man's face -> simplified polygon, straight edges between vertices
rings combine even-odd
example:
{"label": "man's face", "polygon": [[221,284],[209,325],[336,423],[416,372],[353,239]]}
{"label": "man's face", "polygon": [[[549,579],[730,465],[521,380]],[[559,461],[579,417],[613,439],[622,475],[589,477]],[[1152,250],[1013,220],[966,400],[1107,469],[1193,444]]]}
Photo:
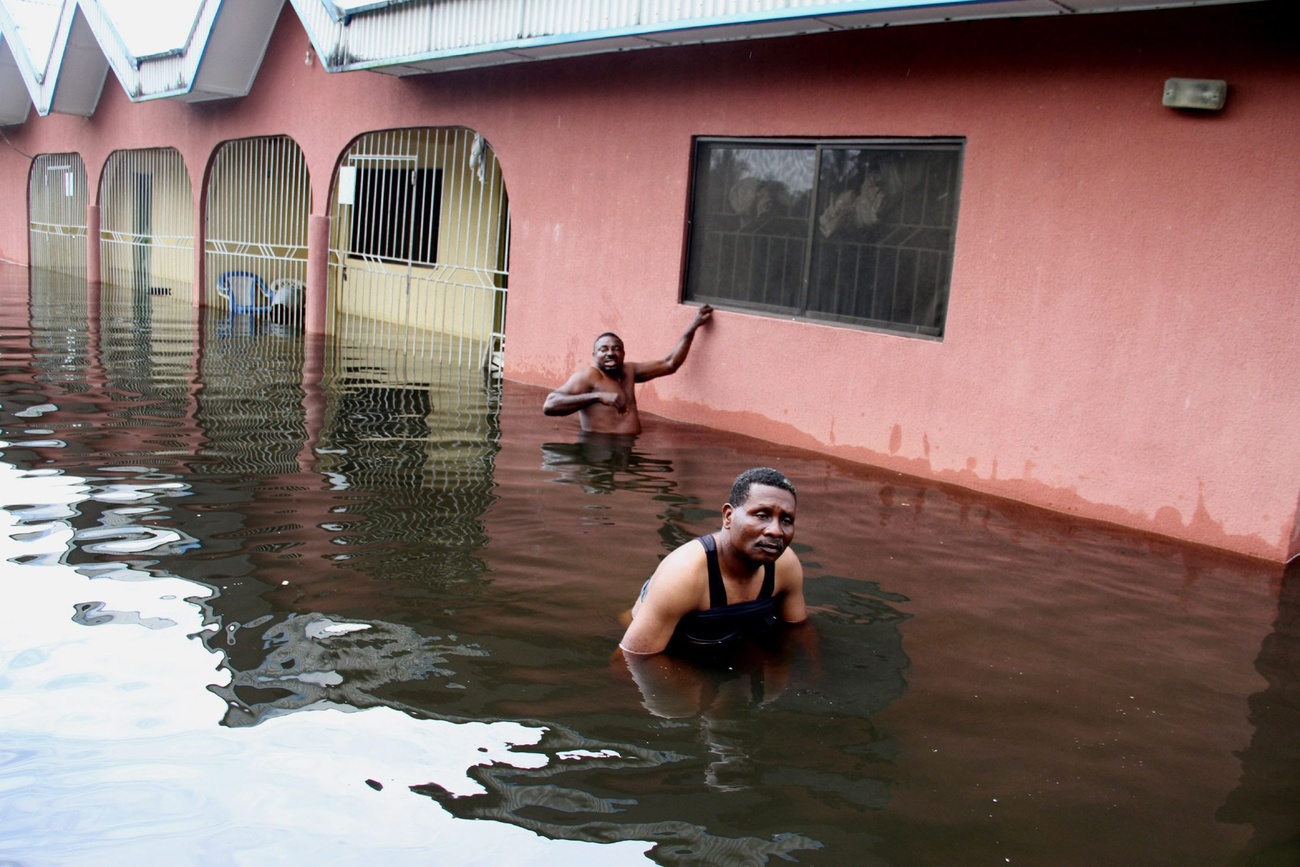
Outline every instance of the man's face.
{"label": "man's face", "polygon": [[622,371],[624,360],[624,349],[623,344],[619,338],[607,335],[602,337],[595,343],[593,351],[593,359],[595,367],[608,375],[615,376]]}
{"label": "man's face", "polygon": [[753,485],[745,502],[738,506],[723,505],[724,528],[733,547],[752,560],[760,562],[772,562],[778,558],[793,539],[796,505],[795,497],[785,489],[764,485]]}

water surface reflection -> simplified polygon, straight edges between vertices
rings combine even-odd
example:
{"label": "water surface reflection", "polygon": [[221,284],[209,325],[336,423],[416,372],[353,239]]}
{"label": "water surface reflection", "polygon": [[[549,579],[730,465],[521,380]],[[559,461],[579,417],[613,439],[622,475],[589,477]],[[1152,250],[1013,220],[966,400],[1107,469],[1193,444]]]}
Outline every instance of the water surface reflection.
{"label": "water surface reflection", "polygon": [[[1279,795],[1296,766],[1286,725],[1288,602],[1278,615],[1274,569],[1100,528],[768,444],[658,420],[635,442],[593,441],[539,413],[542,393],[461,369],[423,369],[403,358],[196,312],[170,296],[88,289],[82,282],[0,271],[0,440],[5,610],[0,639],[0,713],[12,735],[0,764],[0,807],[14,818],[0,855],[60,862],[95,858],[346,863],[373,857],[418,864],[451,852],[458,863],[765,863],[1217,864],[1290,845],[1296,835]],[[799,546],[814,623],[790,646],[720,669],[667,663],[631,671],[614,651],[621,613],[662,555],[713,528],[735,472],[756,463],[778,466],[800,486]]]}

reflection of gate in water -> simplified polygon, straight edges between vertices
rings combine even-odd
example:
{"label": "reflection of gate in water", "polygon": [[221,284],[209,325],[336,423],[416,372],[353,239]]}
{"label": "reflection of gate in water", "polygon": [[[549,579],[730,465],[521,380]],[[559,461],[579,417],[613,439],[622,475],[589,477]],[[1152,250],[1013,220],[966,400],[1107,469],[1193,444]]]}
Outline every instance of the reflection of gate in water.
{"label": "reflection of gate in water", "polygon": [[191,302],[194,267],[194,212],[190,180],[180,153],[172,148],[115,151],[106,162],[100,194],[101,228],[100,237],[103,283],[171,296]]}
{"label": "reflection of gate in water", "polygon": [[498,370],[503,352],[509,240],[509,208],[503,179],[494,153],[482,137],[467,129],[410,129],[371,133],[357,140],[343,157],[335,185],[331,241],[328,331],[352,346],[369,346],[383,366],[391,366],[393,357],[415,360],[431,359]]}
{"label": "reflection of gate in water", "polygon": [[226,312],[230,318],[229,334],[251,335],[267,333],[267,321],[294,331],[302,326],[305,301],[308,220],[311,206],[311,187],[305,159],[297,143],[285,135],[233,141],[224,145],[214,158],[207,190],[205,228],[203,305]]}
{"label": "reflection of gate in water", "polygon": [[86,273],[87,195],[87,180],[84,162],[78,153],[40,155],[33,160],[29,181],[30,254],[32,267],[84,278]]}

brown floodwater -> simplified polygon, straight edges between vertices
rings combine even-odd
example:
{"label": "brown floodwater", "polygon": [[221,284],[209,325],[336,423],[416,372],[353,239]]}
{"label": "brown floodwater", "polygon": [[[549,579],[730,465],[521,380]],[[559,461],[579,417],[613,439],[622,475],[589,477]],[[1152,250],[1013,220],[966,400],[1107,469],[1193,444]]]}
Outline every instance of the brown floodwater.
{"label": "brown floodwater", "polygon": [[[106,863],[573,864],[1206,865],[1300,863],[1300,573],[654,416],[634,444],[582,440],[574,420],[543,417],[540,390],[387,352],[308,338],[274,322],[198,314],[163,292],[106,288],[98,296],[76,280],[3,266],[0,280],[0,718],[0,862],[28,864]],[[778,467],[799,487],[797,549],[804,563],[812,624],[781,647],[722,665],[678,664],[635,679],[616,652],[621,615],[662,555],[716,526],[732,478],[754,464]]]}

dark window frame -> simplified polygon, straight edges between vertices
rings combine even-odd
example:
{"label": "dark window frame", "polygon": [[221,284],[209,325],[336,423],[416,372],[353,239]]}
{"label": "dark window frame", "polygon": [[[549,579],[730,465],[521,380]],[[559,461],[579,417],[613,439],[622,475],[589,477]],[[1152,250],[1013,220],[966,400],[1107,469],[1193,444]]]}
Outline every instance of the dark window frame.
{"label": "dark window frame", "polygon": [[437,265],[440,242],[443,170],[437,167],[377,166],[357,165],[356,194],[351,224],[349,255],[376,259],[386,262]]}
{"label": "dark window frame", "polygon": [[[752,313],[805,320],[919,338],[943,340],[950,296],[966,142],[965,137],[738,137],[696,136],[692,142],[681,286],[681,300]],[[784,226],[766,233],[757,229],[720,229],[714,224],[723,216],[719,197],[734,195],[741,182],[751,179],[760,186],[767,182],[717,165],[765,150],[808,152],[812,160],[809,186],[798,199],[802,212],[777,216]],[[910,157],[912,167],[903,169],[893,207],[897,222],[882,221],[856,231],[872,235],[868,240],[837,238],[818,225],[843,189],[835,190],[835,162],[858,161],[837,177],[842,182],[861,183],[870,163],[872,177],[879,177],[882,164],[907,165]],[[846,280],[842,275],[846,250],[874,250],[872,290],[860,292],[860,269]],[[746,280],[720,276],[729,265],[752,265],[761,258],[763,275]],[[755,253],[760,245],[769,251],[775,243],[786,245],[781,254]],[[945,214],[941,225],[925,212],[937,207]],[[892,268],[895,283],[884,286],[879,275]],[[903,280],[912,274],[911,299],[899,301],[909,290]],[[947,183],[941,190],[930,183],[936,176]],[[921,292],[916,285],[925,276],[929,281]],[[828,163],[827,152],[842,154]],[[911,212],[923,209],[919,223]],[[710,174],[715,171],[723,181],[721,185]],[[906,258],[905,275],[898,263]],[[789,188],[778,191],[790,198]],[[724,191],[728,179],[735,185]]]}

